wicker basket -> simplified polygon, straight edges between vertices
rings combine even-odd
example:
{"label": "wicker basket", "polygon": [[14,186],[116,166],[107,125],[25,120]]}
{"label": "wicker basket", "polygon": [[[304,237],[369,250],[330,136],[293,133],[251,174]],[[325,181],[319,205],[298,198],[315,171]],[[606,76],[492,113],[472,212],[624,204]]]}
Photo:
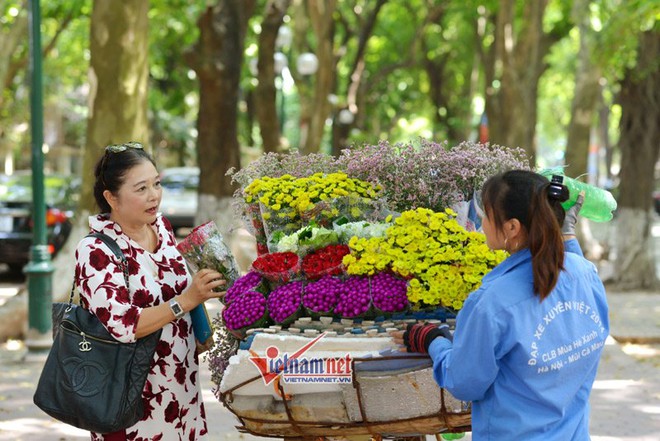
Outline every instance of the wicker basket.
{"label": "wicker basket", "polygon": [[412,354],[397,357],[352,358],[352,382],[341,386],[341,393],[290,395],[280,381],[274,381],[274,387],[279,397],[271,395],[255,396],[240,395],[240,389],[262,379],[257,375],[219,394],[221,400],[225,407],[236,415],[240,423],[237,430],[258,436],[284,438],[346,437],[370,435],[375,438],[400,438],[433,434],[471,431],[471,413],[469,403],[461,402],[444,389],[438,387],[434,380],[431,366],[384,373],[360,369],[362,363],[381,362],[391,359],[430,360],[425,356]]}

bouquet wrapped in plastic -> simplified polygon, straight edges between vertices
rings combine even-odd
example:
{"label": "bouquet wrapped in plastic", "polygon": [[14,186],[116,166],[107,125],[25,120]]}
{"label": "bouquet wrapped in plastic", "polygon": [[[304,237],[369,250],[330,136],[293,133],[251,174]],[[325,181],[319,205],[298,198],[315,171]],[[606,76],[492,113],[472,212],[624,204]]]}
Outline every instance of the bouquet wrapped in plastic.
{"label": "bouquet wrapped in plastic", "polygon": [[277,252],[263,255],[258,257],[252,264],[252,269],[270,282],[283,284],[288,282],[298,274],[300,267],[300,260],[297,254],[290,252]]}
{"label": "bouquet wrapped in plastic", "polygon": [[298,213],[295,209],[288,207],[274,207],[261,203],[260,206],[261,215],[263,222],[264,232],[269,244],[272,240],[272,237],[277,233],[290,234],[301,228],[302,222]]}
{"label": "bouquet wrapped in plastic", "polygon": [[268,253],[267,238],[265,229],[261,214],[261,209],[259,203],[246,204],[245,215],[245,223],[248,230],[255,236],[257,253],[259,255]]}
{"label": "bouquet wrapped in plastic", "polygon": [[305,256],[302,261],[302,270],[305,276],[309,280],[315,280],[327,275],[341,275],[344,271],[342,260],[345,255],[349,254],[350,250],[347,245],[328,245]]}
{"label": "bouquet wrapped in plastic", "polygon": [[227,290],[239,277],[240,273],[236,261],[228,246],[225,243],[222,236],[214,222],[210,221],[193,229],[190,234],[177,245],[177,249],[181,254],[192,271],[197,272],[202,269],[212,269],[217,271],[222,274],[227,284],[217,289],[223,291]]}
{"label": "bouquet wrapped in plastic", "polygon": [[267,301],[267,305],[270,316],[275,323],[281,325],[288,325],[300,316],[303,286],[302,281],[294,281],[278,287],[269,294]]}
{"label": "bouquet wrapped in plastic", "polygon": [[266,287],[264,278],[256,271],[250,271],[236,280],[234,284],[228,289],[225,296],[221,299],[225,304],[229,304],[236,298],[249,291],[256,291],[266,293],[268,288]]}
{"label": "bouquet wrapped in plastic", "polygon": [[[176,248],[184,258],[192,272],[196,272],[202,269],[213,269],[222,274],[226,284],[216,290],[223,291],[230,287],[238,279],[240,274],[234,257],[224,241],[214,222],[210,221],[193,229],[190,234],[179,243]],[[202,303],[190,311],[193,329],[200,351],[208,350],[213,345],[213,327],[204,304]]]}
{"label": "bouquet wrapped in plastic", "polygon": [[221,313],[223,321],[227,329],[242,339],[244,337],[245,331],[249,328],[264,326],[268,323],[268,315],[266,307],[266,299],[262,293],[255,291],[247,291],[240,296],[234,299]]}
{"label": "bouquet wrapped in plastic", "polygon": [[338,242],[339,238],[335,231],[321,227],[314,223],[302,228],[293,233],[287,235],[281,234],[276,234],[273,238],[274,247],[280,252],[290,251],[302,256],[306,255],[310,252]]}
{"label": "bouquet wrapped in plastic", "polygon": [[309,315],[313,317],[318,316],[332,316],[336,305],[338,301],[343,288],[343,283],[340,278],[327,275],[316,281],[305,284],[302,300],[303,306]]}

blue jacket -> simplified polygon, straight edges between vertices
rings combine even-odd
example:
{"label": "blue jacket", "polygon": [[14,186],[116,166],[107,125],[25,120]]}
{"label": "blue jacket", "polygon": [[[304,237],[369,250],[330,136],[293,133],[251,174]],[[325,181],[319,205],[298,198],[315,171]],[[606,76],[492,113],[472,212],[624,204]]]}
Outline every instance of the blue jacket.
{"label": "blue jacket", "polygon": [[473,440],[529,441],[540,440],[582,441],[589,440],[589,397],[603,346],[609,331],[608,310],[604,288],[593,264],[583,257],[576,240],[567,241],[564,265],[556,287],[542,303],[533,292],[531,253],[527,249],[514,253],[484,277],[480,288],[468,297],[458,315],[453,343],[443,338],[437,338],[430,344],[429,353],[433,360],[435,380],[459,399],[472,402],[472,420]]}

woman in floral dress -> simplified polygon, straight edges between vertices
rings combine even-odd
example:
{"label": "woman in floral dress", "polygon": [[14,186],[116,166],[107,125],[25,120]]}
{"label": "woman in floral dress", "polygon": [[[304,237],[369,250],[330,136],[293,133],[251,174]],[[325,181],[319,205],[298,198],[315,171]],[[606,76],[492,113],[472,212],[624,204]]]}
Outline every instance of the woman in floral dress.
{"label": "woman in floral dress", "polygon": [[129,271],[129,286],[127,290],[119,260],[101,240],[87,237],[79,242],[76,252],[76,282],[81,295],[81,304],[95,314],[117,340],[128,343],[161,329],[162,333],[143,392],[144,416],[135,426],[110,434],[91,433],[91,439],[108,441],[191,440],[205,439],[207,431],[199,377],[199,367],[189,311],[206,300],[220,297],[223,293],[213,292],[214,288],[224,285],[221,273],[204,269],[191,277],[182,257],[175,248],[176,242],[170,223],[158,213],[162,193],[159,174],[152,159],[137,142],[106,147],[105,153],[95,168],[94,196],[102,214],[89,217],[90,231],[105,233],[117,242],[127,259]]}

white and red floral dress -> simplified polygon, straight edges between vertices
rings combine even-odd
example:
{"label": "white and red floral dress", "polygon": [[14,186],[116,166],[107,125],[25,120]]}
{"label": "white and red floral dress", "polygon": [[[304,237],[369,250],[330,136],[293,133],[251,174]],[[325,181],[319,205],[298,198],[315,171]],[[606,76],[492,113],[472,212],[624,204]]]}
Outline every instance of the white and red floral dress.
{"label": "white and red floral dress", "polygon": [[[158,244],[154,253],[148,252],[122,232],[121,227],[103,214],[89,217],[90,231],[104,233],[116,240],[128,260],[129,268],[129,289],[127,290],[119,261],[108,247],[98,239],[87,237],[79,242],[76,252],[76,281],[81,297],[81,305],[95,314],[115,338],[122,342],[134,342],[137,324],[143,308],[157,305],[168,301],[187,287],[191,279],[182,256],[175,248],[176,242],[169,222],[159,215],[152,226],[158,234]],[[200,385],[199,368],[190,314],[186,314],[183,318],[168,323],[163,330],[142,395],[145,413],[141,421],[126,430],[126,439],[132,441],[163,440],[196,440],[205,439],[207,429]],[[103,435],[92,433],[91,440],[104,440]]]}

